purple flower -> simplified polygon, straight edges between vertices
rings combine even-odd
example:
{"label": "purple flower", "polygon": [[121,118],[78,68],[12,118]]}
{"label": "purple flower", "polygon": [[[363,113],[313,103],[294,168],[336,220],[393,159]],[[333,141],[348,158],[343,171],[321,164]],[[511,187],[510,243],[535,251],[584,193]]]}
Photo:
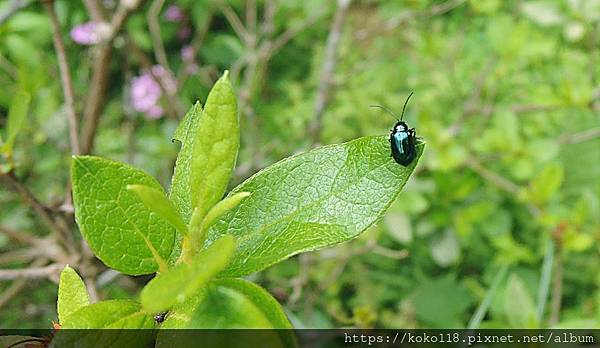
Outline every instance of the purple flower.
{"label": "purple flower", "polygon": [[175,5],[170,5],[167,9],[164,16],[167,21],[174,22],[179,22],[184,20],[186,16],[182,9],[179,6]]}
{"label": "purple flower", "polygon": [[195,53],[193,47],[189,45],[182,47],[181,52],[182,60],[187,61],[185,62],[190,62],[194,60],[194,57]]}
{"label": "purple flower", "polygon": [[161,118],[164,112],[162,107],[158,105],[155,105],[146,111],[146,116],[151,119],[156,119]]}
{"label": "purple flower", "polygon": [[85,45],[93,45],[99,43],[105,39],[110,36],[111,27],[106,23],[91,22],[91,21],[76,26],[71,29],[70,35],[74,42],[78,44]]}
{"label": "purple flower", "polygon": [[162,117],[163,112],[162,108],[158,105],[162,92],[160,86],[150,73],[145,73],[143,75],[133,78],[131,88],[131,100],[133,108],[137,111],[145,113],[150,118],[154,119]]}

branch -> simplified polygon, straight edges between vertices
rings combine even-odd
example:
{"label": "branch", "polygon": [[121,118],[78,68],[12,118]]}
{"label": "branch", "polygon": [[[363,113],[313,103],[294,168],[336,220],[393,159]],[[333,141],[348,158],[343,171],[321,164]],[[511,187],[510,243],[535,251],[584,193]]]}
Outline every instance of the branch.
{"label": "branch", "polygon": [[219,1],[219,7],[234,30],[237,36],[247,45],[249,44],[251,39],[250,35],[244,27],[240,19],[230,5],[223,1]]}
{"label": "branch", "polygon": [[[309,127],[309,133],[313,139],[313,143],[318,143],[320,139],[323,115],[328,101],[334,73],[336,65],[336,55],[346,12],[352,0],[338,0],[336,12],[326,43],[324,59],[320,80],[315,101],[314,114],[314,118]],[[283,33],[277,41],[279,41],[287,33]]]}
{"label": "branch", "polygon": [[551,327],[556,325],[560,320],[560,315],[562,303],[563,273],[563,256],[560,238],[556,244],[557,248],[553,273],[552,288],[551,293],[550,314],[548,322]]}
{"label": "branch", "polygon": [[432,6],[428,9],[423,11],[408,11],[403,15],[385,22],[383,29],[386,30],[391,30],[396,28],[403,24],[407,21],[414,18],[425,18],[432,17],[444,14],[450,11],[463,4],[467,0],[450,0],[443,3],[436,5]]}
{"label": "branch", "polygon": [[90,88],[86,100],[84,114],[84,125],[82,133],[82,137],[81,154],[89,154],[93,149],[94,142],[100,114],[105,104],[106,96],[106,92],[110,70],[110,66],[112,59],[113,48],[112,43],[114,39],[122,29],[128,17],[138,7],[140,0],[132,6],[125,6],[121,3],[113,17],[111,23],[111,34],[107,40],[99,46],[94,58],[92,77],[90,83]]}
{"label": "branch", "polygon": [[[270,45],[267,53],[268,57],[270,57],[301,32],[313,25],[320,19],[324,17],[326,13],[322,12],[309,17],[302,23],[294,27],[288,29],[278,36]],[[345,12],[349,4],[353,0],[338,0],[338,5],[336,15],[336,19],[340,11],[344,12],[340,14],[342,16],[341,20],[343,23]],[[335,18],[334,21],[335,24]]]}
{"label": "branch", "polygon": [[0,226],[0,233],[4,234],[9,238],[20,243],[25,244],[32,246],[39,245],[42,240],[24,232],[14,230],[1,225]]}
{"label": "branch", "polygon": [[47,278],[54,276],[61,271],[64,267],[64,265],[58,264],[52,264],[47,266],[41,267],[33,267],[21,269],[14,269],[0,270],[0,280],[12,280],[22,278],[32,279]]}
{"label": "branch", "polygon": [[66,55],[59,22],[54,7],[54,0],[44,0],[43,3],[49,16],[52,27],[54,47],[56,52],[60,70],[60,75],[67,113],[69,126],[69,131],[71,150],[72,154],[76,155],[80,154],[80,148],[78,134],[78,121],[75,109],[75,104],[72,80],[70,76],[68,60]]}
{"label": "branch", "polygon": [[580,132],[571,134],[564,135],[559,138],[559,142],[562,144],[574,144],[583,142],[591,140],[600,137],[600,127],[597,127]]}
{"label": "branch", "polygon": [[[4,290],[0,296],[0,309],[5,305],[24,288],[27,284],[27,279],[16,279],[11,285],[11,286]],[[31,264],[32,266],[37,267],[42,265],[47,261],[43,259],[38,259]]]}
{"label": "branch", "polygon": [[1,176],[7,180],[9,184],[22,198],[36,213],[48,226],[52,230],[60,234],[64,238],[68,240],[69,235],[69,231],[63,228],[54,221],[50,214],[50,209],[44,205],[23,185],[18,181],[14,175],[15,174],[11,172],[6,175]]}
{"label": "branch", "polygon": [[486,180],[490,182],[495,186],[513,195],[518,195],[520,190],[519,186],[515,184],[509,180],[490,170],[483,166],[478,160],[472,157],[467,160],[466,165]]}
{"label": "branch", "polygon": [[147,15],[147,19],[150,32],[153,43],[154,50],[156,59],[158,63],[170,72],[171,71],[164,46],[161,36],[159,18],[160,12],[166,0],[154,0],[151,5]]}
{"label": "branch", "polygon": [[103,22],[105,17],[103,9],[101,5],[98,1],[99,0],[84,0],[84,4],[93,22]]}

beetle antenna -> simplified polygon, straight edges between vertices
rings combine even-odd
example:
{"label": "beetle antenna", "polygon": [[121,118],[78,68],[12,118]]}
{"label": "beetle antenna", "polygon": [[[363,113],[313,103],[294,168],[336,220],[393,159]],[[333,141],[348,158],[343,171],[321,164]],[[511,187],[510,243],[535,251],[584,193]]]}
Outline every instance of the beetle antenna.
{"label": "beetle antenna", "polygon": [[375,107],[380,108],[386,111],[387,112],[398,121],[399,121],[397,117],[392,111],[385,107],[380,105],[368,105],[371,107]]}
{"label": "beetle antenna", "polygon": [[405,102],[403,107],[401,116],[400,120],[403,120],[403,118],[407,104],[409,100],[414,93],[415,92],[411,92],[407,98]]}

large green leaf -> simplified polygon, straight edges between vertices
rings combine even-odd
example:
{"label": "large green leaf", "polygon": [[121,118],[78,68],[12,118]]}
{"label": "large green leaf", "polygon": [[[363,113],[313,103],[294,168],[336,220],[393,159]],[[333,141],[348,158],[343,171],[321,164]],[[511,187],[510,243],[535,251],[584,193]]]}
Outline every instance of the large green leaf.
{"label": "large green leaf", "polygon": [[236,100],[226,71],[223,76],[216,82],[209,94],[203,111],[198,103],[192,107],[176,131],[174,139],[180,141],[182,145],[175,167],[171,191],[171,197],[177,206],[185,221],[189,221],[194,208],[198,208],[203,217],[213,205],[220,201],[225,191],[236,162],[240,139],[240,135],[237,112]]}
{"label": "large green leaf", "polygon": [[156,313],[169,309],[174,305],[185,301],[190,297],[196,294],[198,290],[218,273],[226,267],[231,258],[234,248],[234,240],[232,236],[225,235],[213,243],[211,246],[195,255],[191,260],[190,264],[182,263],[167,271],[158,275],[145,286],[141,293],[141,301],[145,310],[151,313]]}
{"label": "large green leaf", "polygon": [[60,278],[58,292],[57,309],[59,321],[60,323],[64,323],[69,315],[83,307],[89,304],[89,297],[85,285],[82,280],[76,272],[76,271],[67,265],[61,273]]}
{"label": "large green leaf", "polygon": [[[96,303],[83,307],[69,316],[55,337],[52,342],[54,347],[148,347],[153,339],[152,330],[128,330],[132,329],[153,329],[155,324],[153,316],[142,311],[140,304],[129,300],[109,300]],[[112,330],[67,330],[69,329],[114,329]]]}
{"label": "large green leaf", "polygon": [[134,275],[153,273],[158,269],[158,265],[148,244],[152,246],[163,259],[167,259],[173,250],[175,230],[168,222],[162,219],[143,204],[134,192],[127,190],[128,185],[140,184],[162,191],[160,184],[153,178],[140,170],[126,164],[92,156],[78,156],[73,159],[72,170],[73,194],[76,221],[94,253],[108,266],[124,273]]}
{"label": "large green leaf", "polygon": [[199,209],[202,215],[206,214],[211,207],[221,200],[228,184],[236,162],[240,139],[240,133],[237,112],[236,99],[226,71],[223,76],[217,81],[209,94],[201,117],[199,121],[193,148],[193,155],[191,165],[191,180],[192,206]]}
{"label": "large green leaf", "polygon": [[252,192],[239,206],[221,216],[208,231],[209,242],[224,234],[233,234],[237,240],[237,248],[233,261],[224,273],[229,276],[239,276],[258,271],[295,254],[339,243],[354,238],[378,220],[398,195],[414,169],[425,145],[419,141],[417,157],[409,167],[400,166],[391,158],[388,140],[383,136],[360,138],[344,144],[327,146],[285,159],[258,173],[234,189],[229,196],[242,192]]}
{"label": "large green leaf", "polygon": [[81,308],[69,316],[67,321],[63,323],[61,328],[68,329],[121,329],[150,328],[154,327],[154,321],[152,316],[143,311],[140,304],[136,302],[128,300],[107,300],[88,305]]}
{"label": "large green leaf", "polygon": [[[230,278],[213,280],[206,288],[201,301],[190,323],[190,328],[215,329],[292,329],[291,325],[278,302],[266,291],[257,285],[242,279]],[[238,347],[257,346],[280,347],[295,347],[295,342],[293,331],[289,330],[259,330],[251,332],[242,339],[237,335],[222,335],[217,331],[205,338],[213,347]]]}
{"label": "large green leaf", "polygon": [[261,328],[292,329],[291,325],[279,303],[266,291],[258,285],[239,278],[221,278],[211,282],[190,324],[194,328]]}

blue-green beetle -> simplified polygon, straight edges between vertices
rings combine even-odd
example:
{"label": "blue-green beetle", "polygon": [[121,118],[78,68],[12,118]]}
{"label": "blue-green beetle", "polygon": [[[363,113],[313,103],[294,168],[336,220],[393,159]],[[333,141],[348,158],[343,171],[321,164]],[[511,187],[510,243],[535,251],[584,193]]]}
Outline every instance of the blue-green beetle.
{"label": "blue-green beetle", "polygon": [[413,93],[412,91],[405,101],[400,119],[398,120],[395,114],[385,107],[378,105],[371,105],[371,107],[379,107],[386,111],[396,118],[397,122],[391,130],[390,138],[389,139],[391,146],[391,155],[398,164],[405,166],[410,165],[416,156],[416,133],[414,128],[410,128],[407,123],[403,121],[404,114],[407,104]]}

